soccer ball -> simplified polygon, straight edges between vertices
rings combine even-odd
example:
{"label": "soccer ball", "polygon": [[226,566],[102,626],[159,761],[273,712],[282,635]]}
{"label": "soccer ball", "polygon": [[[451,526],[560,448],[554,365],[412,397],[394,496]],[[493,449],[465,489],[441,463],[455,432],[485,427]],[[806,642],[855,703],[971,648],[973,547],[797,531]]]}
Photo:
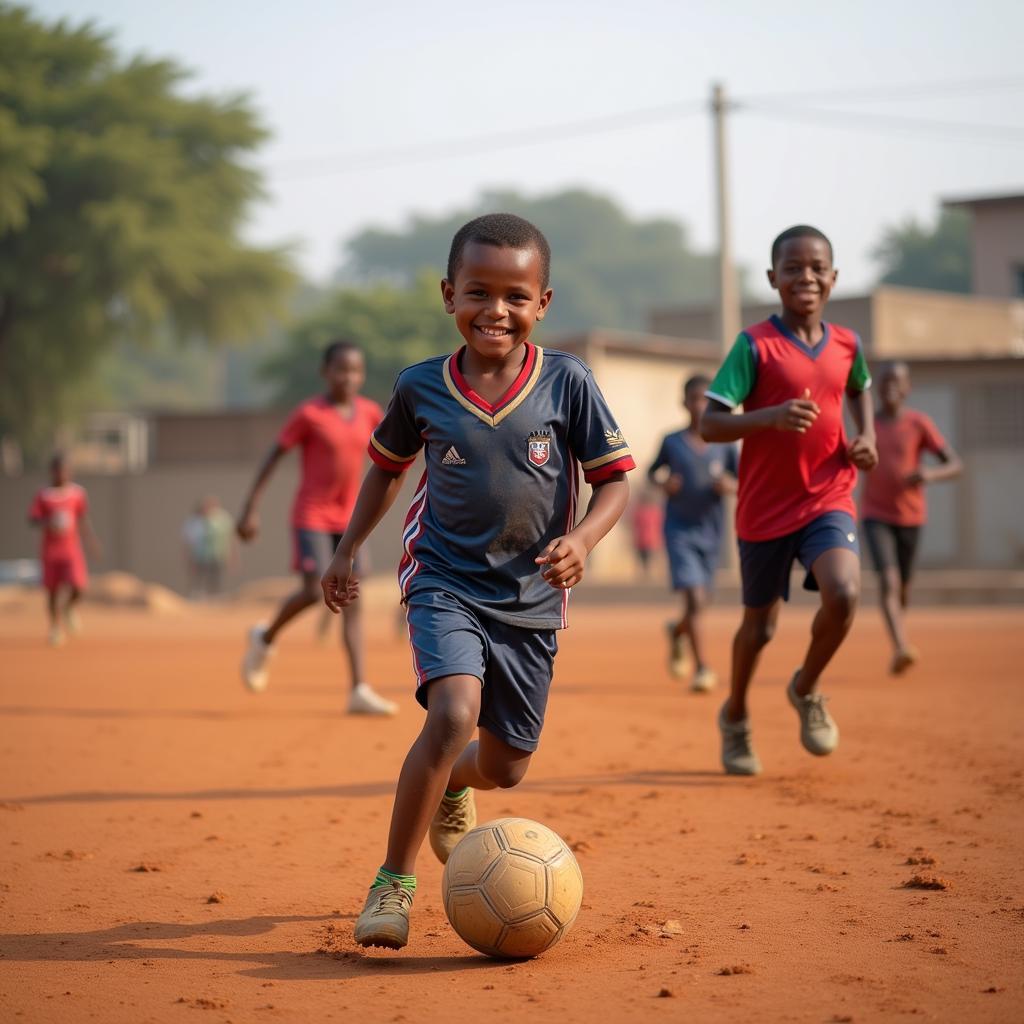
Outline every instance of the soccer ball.
{"label": "soccer ball", "polygon": [[452,852],[445,866],[442,882],[443,901],[448,919],[459,936],[477,951],[493,957],[522,958],[534,957],[558,943],[570,931],[579,910],[583,891],[582,875],[572,851],[556,833],[535,821],[522,818],[502,818],[481,825],[469,831]]}

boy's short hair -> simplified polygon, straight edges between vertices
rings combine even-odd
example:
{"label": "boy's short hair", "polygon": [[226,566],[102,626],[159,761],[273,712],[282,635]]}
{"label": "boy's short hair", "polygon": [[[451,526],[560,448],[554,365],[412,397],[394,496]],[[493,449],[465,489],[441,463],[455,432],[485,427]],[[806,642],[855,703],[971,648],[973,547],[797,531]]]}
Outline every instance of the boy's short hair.
{"label": "boy's short hair", "polygon": [[693,388],[700,386],[708,387],[711,383],[711,379],[708,375],[701,373],[693,375],[686,380],[683,388],[684,396],[689,394]]}
{"label": "boy's short hair", "polygon": [[363,349],[359,344],[347,338],[341,337],[334,339],[326,345],[323,351],[321,365],[326,368],[338,354],[345,352],[353,351],[363,355]]}
{"label": "boy's short hair", "polygon": [[908,363],[903,360],[897,359],[884,361],[881,366],[878,375],[881,378],[901,372],[906,374],[909,378],[910,369]]}
{"label": "boy's short hair", "polygon": [[809,225],[796,225],[787,229],[777,236],[771,246],[771,264],[774,268],[778,257],[779,251],[784,243],[792,239],[801,238],[815,238],[825,242],[829,249],[830,259],[835,259],[831,241],[821,230]]}
{"label": "boy's short hair", "polygon": [[539,253],[541,264],[541,290],[547,290],[550,276],[550,246],[544,234],[532,223],[516,215],[507,213],[492,213],[475,218],[462,226],[456,233],[452,241],[447,266],[447,280],[453,282],[461,261],[465,246],[470,243],[489,245],[501,248],[532,249]]}

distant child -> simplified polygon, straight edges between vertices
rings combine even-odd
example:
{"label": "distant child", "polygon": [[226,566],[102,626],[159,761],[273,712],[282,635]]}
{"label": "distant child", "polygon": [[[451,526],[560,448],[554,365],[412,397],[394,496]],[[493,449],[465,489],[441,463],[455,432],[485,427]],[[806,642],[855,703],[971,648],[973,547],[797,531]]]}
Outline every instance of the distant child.
{"label": "distant child", "polygon": [[[398,949],[407,944],[417,853],[428,830],[433,851],[442,862],[476,820],[473,790],[513,787],[522,780],[541,734],[557,643],[555,631],[565,627],[569,589],[582,580],[588,554],[620,518],[629,498],[625,472],[635,467],[629,449],[588,368],[574,355],[538,348],[528,339],[550,304],[548,242],[535,226],[511,214],[490,214],[469,222],[455,234],[441,287],[444,306],[466,343],[454,354],[414,364],[399,375],[390,404],[370,443],[373,465],[367,474],[349,527],[322,582],[326,604],[333,610],[348,606],[359,596],[352,566],[360,547],[398,494],[403,474],[423,448],[426,466],[406,518],[399,582],[407,616],[419,702],[426,708],[426,720],[405,761],[398,782],[386,854],[354,929],[357,944]],[[578,463],[594,492],[584,517],[577,523]]]}
{"label": "distant child", "polygon": [[[253,693],[265,690],[269,681],[268,662],[278,635],[288,622],[319,601],[319,580],[351,518],[365,461],[366,445],[383,412],[376,403],[358,394],[365,380],[365,359],[359,346],[341,338],[330,343],[323,351],[320,370],[327,387],[326,394],[305,401],[292,413],[260,467],[238,521],[237,532],[242,541],[252,541],[259,532],[258,503],[276,465],[293,446],[302,449],[301,479],[292,507],[293,569],[300,575],[301,587],[286,599],[269,625],[259,624],[250,629],[242,669],[243,681]],[[350,667],[351,691],[347,711],[358,714],[395,714],[397,706],[378,695],[366,682],[362,622],[358,606],[347,608],[343,620],[343,641]]]}
{"label": "distant child", "polygon": [[[731,692],[719,715],[723,766],[729,774],[759,774],[762,765],[752,747],[746,693],[762,650],[773,636],[782,600],[788,599],[790,570],[798,559],[807,573],[805,589],[820,590],[821,602],[803,664],[794,672],[786,692],[799,717],[801,742],[810,753],[826,756],[836,748],[840,734],[818,691],[819,679],[851,627],[859,594],[860,566],[853,494],[858,468],[868,470],[877,463],[869,373],[856,333],[821,318],[837,276],[830,240],[816,228],[798,225],[780,234],[773,242],[768,280],[779,293],[783,312],[742,331],[708,389],[709,404],[701,422],[706,441],[744,441],[740,460],[736,528],[739,539],[744,615],[733,644]],[[848,444],[843,422],[844,394],[858,433]]]}
{"label": "distant child", "polygon": [[649,576],[653,557],[662,544],[663,514],[655,493],[648,488],[644,488],[637,497],[633,505],[631,520],[633,548],[640,577],[646,580]]}
{"label": "distant child", "polygon": [[75,634],[80,628],[76,607],[88,584],[88,571],[81,541],[83,536],[93,558],[99,557],[99,545],[88,517],[88,501],[85,489],[72,481],[68,463],[63,455],[55,454],[50,463],[50,486],[41,489],[34,498],[29,513],[30,522],[42,529],[42,547],[41,554],[43,585],[46,591],[50,626],[49,639],[51,646],[61,646],[65,640],[65,632]]}
{"label": "distant child", "polygon": [[[666,495],[664,531],[672,588],[682,594],[682,617],[667,624],[669,643],[669,672],[676,678],[684,678],[696,663],[690,690],[704,693],[717,686],[717,677],[706,661],[701,613],[709,600],[720,555],[724,515],[721,497],[736,491],[737,453],[735,444],[706,444],[700,433],[700,421],[707,404],[706,392],[711,378],[697,374],[684,383],[682,403],[690,418],[686,428],[666,436],[648,473],[649,480],[657,482]],[[686,642],[693,651],[691,660]]]}
{"label": "distant child", "polygon": [[[920,532],[928,517],[924,485],[954,478],[962,472],[962,461],[925,413],[903,406],[911,387],[909,369],[904,362],[890,362],[883,367],[879,387],[880,406],[875,419],[879,464],[866,478],[861,503],[863,529],[873,564],[879,576],[881,609],[894,649],[890,669],[893,674],[901,674],[918,660],[918,651],[907,642],[903,620]],[[931,452],[940,462],[940,466],[922,467],[921,460],[925,452]]]}

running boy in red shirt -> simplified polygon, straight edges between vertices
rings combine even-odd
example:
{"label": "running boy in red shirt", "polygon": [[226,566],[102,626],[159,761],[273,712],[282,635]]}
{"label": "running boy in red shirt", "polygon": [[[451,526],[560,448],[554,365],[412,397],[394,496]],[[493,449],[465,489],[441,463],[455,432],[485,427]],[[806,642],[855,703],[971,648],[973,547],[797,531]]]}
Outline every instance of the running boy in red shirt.
{"label": "running boy in red shirt", "polygon": [[[418,850],[429,830],[431,847],[442,862],[476,820],[473,791],[513,787],[523,778],[541,736],[559,630],[565,627],[569,590],[583,579],[587,555],[619,519],[629,498],[625,472],[635,467],[629,449],[587,366],[571,354],[539,348],[528,339],[551,301],[548,242],[534,225],[509,214],[490,214],[465,224],[453,238],[441,294],[465,343],[457,352],[413,365],[400,373],[386,414],[371,438],[372,465],[363,484],[351,523],[322,581],[325,601],[334,612],[358,598],[352,567],[356,553],[400,491],[402,475],[423,449],[425,468],[407,516],[399,574],[417,680],[416,698],[426,710],[425,724],[407,756],[399,778],[385,857],[354,929],[357,944],[399,949],[407,944]],[[578,470],[594,489],[586,513],[577,521]]]}
{"label": "running boy in red shirt", "polygon": [[[251,541],[259,534],[258,502],[277,464],[293,446],[302,449],[301,481],[292,506],[293,569],[301,575],[301,587],[286,599],[269,625],[260,624],[251,628],[242,667],[243,681],[252,692],[264,691],[269,683],[268,661],[278,634],[287,623],[320,600],[319,579],[349,523],[358,492],[368,442],[383,413],[378,405],[358,393],[365,380],[365,360],[360,347],[344,339],[331,342],[322,353],[321,374],[327,386],[326,394],[304,401],[291,415],[261,465],[238,520],[237,532],[242,541]],[[378,695],[365,681],[363,632],[359,607],[351,606],[343,617],[343,639],[349,663],[352,688],[348,706],[349,713],[374,714],[395,714],[397,706]]]}
{"label": "running boy in red shirt", "polygon": [[[706,441],[744,441],[740,460],[736,525],[740,552],[744,615],[733,644],[731,692],[719,715],[723,766],[728,774],[759,774],[762,765],[752,747],[746,697],[760,654],[774,632],[782,600],[788,599],[792,561],[799,560],[807,573],[805,588],[820,591],[821,600],[805,659],[790,680],[786,695],[799,715],[801,743],[814,755],[832,753],[840,735],[818,691],[818,680],[850,629],[859,595],[860,566],[853,495],[858,469],[869,470],[877,463],[869,374],[857,334],[821,319],[836,278],[831,243],[819,230],[802,224],[784,231],[773,243],[769,281],[780,297],[783,313],[742,331],[708,390],[701,432]],[[859,434],[848,444],[843,423],[844,393]]]}
{"label": "running boy in red shirt", "polygon": [[[894,649],[890,672],[900,675],[918,660],[918,651],[907,642],[903,623],[920,531],[928,518],[924,484],[953,479],[962,472],[962,461],[925,413],[903,406],[910,389],[909,367],[903,362],[890,362],[883,367],[879,385],[880,406],[875,420],[879,461],[877,467],[867,476],[861,500],[863,530],[873,564],[879,576],[881,609]],[[923,467],[920,460],[927,451],[941,461],[939,466]]]}
{"label": "running boy in red shirt", "polygon": [[[72,481],[67,461],[63,455],[57,453],[50,462],[51,485],[38,491],[32,503],[29,514],[30,522],[42,529],[42,547],[41,554],[43,585],[47,592],[48,611],[50,624],[49,641],[52,646],[60,646],[65,640],[65,624],[68,633],[77,633],[79,629],[76,606],[88,584],[88,570],[80,539],[83,535],[94,558],[99,556],[99,545],[88,517],[88,501],[85,489]],[[60,597],[66,588],[67,597],[62,606]]]}

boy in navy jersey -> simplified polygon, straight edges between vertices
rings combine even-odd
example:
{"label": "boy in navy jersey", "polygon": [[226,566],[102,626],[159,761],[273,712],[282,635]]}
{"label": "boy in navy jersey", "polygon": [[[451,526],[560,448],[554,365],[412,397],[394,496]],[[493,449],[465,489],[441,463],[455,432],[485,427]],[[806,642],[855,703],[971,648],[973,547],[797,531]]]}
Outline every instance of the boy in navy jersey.
{"label": "boy in navy jersey", "polygon": [[[762,768],[751,743],[746,694],[762,650],[774,633],[781,602],[788,599],[790,569],[798,559],[807,573],[805,588],[820,591],[821,600],[805,659],[791,678],[786,694],[799,715],[801,743],[812,754],[827,755],[837,747],[839,734],[818,690],[818,680],[850,629],[859,593],[860,567],[853,496],[858,469],[871,470],[877,461],[872,405],[867,391],[870,377],[857,334],[821,319],[836,278],[831,243],[818,229],[798,225],[782,233],[773,244],[769,282],[779,292],[783,312],[741,332],[706,394],[710,402],[702,420],[702,436],[709,441],[745,440],[740,460],[736,527],[739,540],[744,616],[734,640],[730,695],[719,715],[724,770],[732,774],[757,775]],[[844,393],[859,434],[848,444],[842,420]]]}
{"label": "boy in navy jersey", "polygon": [[[573,356],[536,347],[528,338],[550,303],[548,242],[536,227],[511,214],[491,214],[462,226],[452,243],[441,297],[465,343],[455,354],[418,363],[400,373],[389,405],[370,442],[371,465],[352,518],[322,583],[326,605],[336,612],[359,596],[352,570],[355,554],[396,497],[403,474],[423,448],[425,468],[406,519],[399,582],[407,615],[419,701],[426,709],[426,721],[403,766],[398,783],[386,855],[354,930],[357,944],[398,949],[407,944],[417,853],[428,830],[432,849],[442,862],[477,819],[472,790],[514,787],[523,777],[540,736],[557,645],[556,630],[565,627],[569,590],[583,578],[586,556],[621,516],[629,496],[625,472],[635,467],[628,447],[586,365]],[[594,492],[585,516],[576,523],[577,463]]]}

